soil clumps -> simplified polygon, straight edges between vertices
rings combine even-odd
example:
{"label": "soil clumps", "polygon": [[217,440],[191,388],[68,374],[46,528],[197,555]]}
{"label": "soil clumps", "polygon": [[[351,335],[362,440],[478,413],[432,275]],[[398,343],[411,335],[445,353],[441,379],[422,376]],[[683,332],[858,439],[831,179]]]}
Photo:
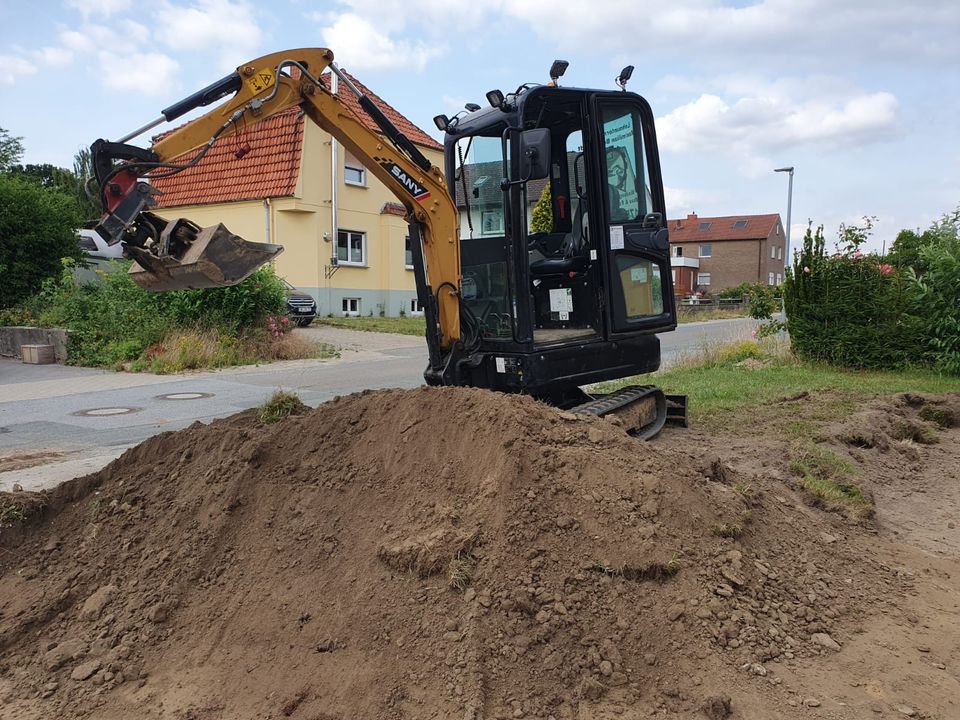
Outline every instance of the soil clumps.
{"label": "soil clumps", "polygon": [[[776,668],[836,654],[870,616],[913,588],[913,579],[865,553],[855,522],[810,507],[795,484],[763,479],[677,433],[643,444],[607,420],[569,415],[524,398],[471,389],[423,388],[369,392],[342,398],[273,424],[262,424],[254,411],[149,439],[100,471],[21,502],[30,515],[0,529],[0,716],[24,718],[324,718],[456,718],[757,717],[792,717]],[[861,450],[873,435],[851,429],[841,442]]]}

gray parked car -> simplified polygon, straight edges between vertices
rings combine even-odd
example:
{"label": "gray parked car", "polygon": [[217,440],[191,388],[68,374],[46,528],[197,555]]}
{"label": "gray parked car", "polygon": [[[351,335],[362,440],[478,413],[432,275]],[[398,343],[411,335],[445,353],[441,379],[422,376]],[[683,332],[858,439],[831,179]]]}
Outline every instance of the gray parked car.
{"label": "gray parked car", "polygon": [[296,323],[300,327],[305,327],[311,324],[316,316],[316,302],[312,296],[297,289],[285,280],[283,280],[286,290],[286,301],[289,315]]}

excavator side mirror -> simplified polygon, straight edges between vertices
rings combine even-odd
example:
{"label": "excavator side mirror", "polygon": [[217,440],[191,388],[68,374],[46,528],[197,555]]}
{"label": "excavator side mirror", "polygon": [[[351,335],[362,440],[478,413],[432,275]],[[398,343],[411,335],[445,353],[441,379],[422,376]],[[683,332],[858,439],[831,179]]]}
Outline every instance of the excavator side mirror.
{"label": "excavator side mirror", "polygon": [[548,127],[523,131],[520,136],[519,158],[520,162],[520,177],[522,181],[536,180],[548,177],[550,173],[551,163],[551,135]]}

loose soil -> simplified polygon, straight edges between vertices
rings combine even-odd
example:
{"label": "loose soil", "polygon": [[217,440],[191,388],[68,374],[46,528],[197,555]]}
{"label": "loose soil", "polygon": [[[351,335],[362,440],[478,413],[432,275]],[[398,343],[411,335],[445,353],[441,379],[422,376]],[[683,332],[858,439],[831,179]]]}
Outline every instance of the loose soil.
{"label": "loose soil", "polygon": [[[0,718],[338,719],[369,718],[829,718],[960,717],[960,572],[955,520],[960,502],[960,430],[936,423],[960,409],[960,398],[895,397],[857,408],[840,424],[819,419],[823,398],[804,396],[765,406],[716,431],[670,430],[650,444],[630,439],[615,422],[566,414],[526,399],[467,389],[423,388],[362,393],[265,426],[253,411],[149,439],[103,469],[43,494],[0,494]],[[777,429],[806,418],[816,442],[855,462],[864,494],[875,502],[875,517],[818,507],[788,467],[797,439]]]}

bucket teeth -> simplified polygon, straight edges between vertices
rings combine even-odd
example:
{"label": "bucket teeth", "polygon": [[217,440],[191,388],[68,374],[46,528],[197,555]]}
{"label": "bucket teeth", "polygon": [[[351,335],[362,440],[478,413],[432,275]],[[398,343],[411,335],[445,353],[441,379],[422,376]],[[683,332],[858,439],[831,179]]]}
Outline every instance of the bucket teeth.
{"label": "bucket teeth", "polygon": [[127,246],[127,253],[135,261],[129,271],[132,280],[141,287],[152,292],[220,287],[234,285],[242,281],[262,265],[273,259],[283,248],[279,245],[249,242],[232,233],[221,224],[200,229],[194,238],[182,243],[170,243],[179,246],[170,254],[154,255],[146,249]]}

